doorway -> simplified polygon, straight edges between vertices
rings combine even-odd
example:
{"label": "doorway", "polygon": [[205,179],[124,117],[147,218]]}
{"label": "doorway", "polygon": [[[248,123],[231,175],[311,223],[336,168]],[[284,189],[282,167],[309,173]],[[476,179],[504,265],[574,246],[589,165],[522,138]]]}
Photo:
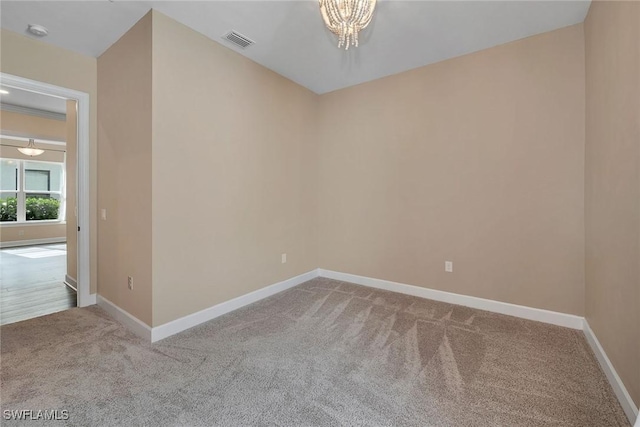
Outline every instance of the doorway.
{"label": "doorway", "polygon": [[63,310],[75,306],[87,306],[95,303],[95,294],[90,294],[89,237],[89,97],[85,93],[0,73],[2,120],[0,155],[0,283],[1,301],[0,324],[6,324]]}
{"label": "doorway", "polygon": [[2,271],[2,285],[0,289],[0,324],[4,325],[58,312],[77,306],[77,291],[64,282],[64,278],[67,273],[66,267],[67,243],[36,245],[18,247],[4,248],[0,250],[0,267]]}

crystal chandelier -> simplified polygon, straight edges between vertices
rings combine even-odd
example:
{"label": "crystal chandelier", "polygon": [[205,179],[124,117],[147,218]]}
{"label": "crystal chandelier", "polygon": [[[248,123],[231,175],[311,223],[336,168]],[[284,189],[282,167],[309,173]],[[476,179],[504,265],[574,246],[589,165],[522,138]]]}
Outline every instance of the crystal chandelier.
{"label": "crystal chandelier", "polygon": [[377,0],[319,0],[320,9],[325,24],[330,31],[338,36],[338,48],[344,46],[346,51],[350,45],[358,47],[358,32],[366,27],[371,21]]}

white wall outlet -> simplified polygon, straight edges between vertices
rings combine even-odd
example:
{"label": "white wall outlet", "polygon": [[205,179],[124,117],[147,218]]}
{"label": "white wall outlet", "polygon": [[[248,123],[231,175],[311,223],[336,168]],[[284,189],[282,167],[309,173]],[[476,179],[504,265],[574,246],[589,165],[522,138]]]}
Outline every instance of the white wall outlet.
{"label": "white wall outlet", "polygon": [[285,253],[284,252],[281,256],[281,263],[283,264],[287,262],[287,254]]}
{"label": "white wall outlet", "polygon": [[104,221],[106,221],[107,217],[107,210],[105,209],[101,209],[101,219]]}
{"label": "white wall outlet", "polygon": [[453,273],[453,262],[451,261],[445,261],[445,272]]}
{"label": "white wall outlet", "polygon": [[128,276],[128,288],[129,290],[133,290],[133,280],[132,276]]}

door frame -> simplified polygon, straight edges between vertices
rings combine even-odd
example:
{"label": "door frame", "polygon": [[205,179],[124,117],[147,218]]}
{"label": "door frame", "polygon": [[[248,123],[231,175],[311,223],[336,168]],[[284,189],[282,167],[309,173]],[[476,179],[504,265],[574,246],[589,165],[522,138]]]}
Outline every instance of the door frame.
{"label": "door frame", "polygon": [[[77,236],[77,296],[78,308],[96,304],[96,294],[91,294],[90,237],[90,150],[90,95],[87,93],[25,78],[5,73],[0,73],[0,80],[3,86],[11,88],[20,89],[65,99],[75,100],[77,104],[77,180],[76,191],[78,211],[77,216],[78,231]],[[71,211],[67,209],[67,215]]]}

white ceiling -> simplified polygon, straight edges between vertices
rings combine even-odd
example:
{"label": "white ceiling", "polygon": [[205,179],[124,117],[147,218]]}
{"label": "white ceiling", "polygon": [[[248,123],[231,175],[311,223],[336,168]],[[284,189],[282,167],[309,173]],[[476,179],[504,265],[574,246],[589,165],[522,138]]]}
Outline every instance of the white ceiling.
{"label": "white ceiling", "polygon": [[[336,48],[336,38],[324,28],[316,0],[292,1],[105,1],[4,1],[0,3],[1,27],[24,34],[27,24],[41,24],[51,31],[44,41],[92,56],[99,56],[152,7],[159,11],[268,68],[318,93],[324,93],[566,26],[583,22],[590,4],[589,0],[487,1],[413,1],[379,0],[373,22],[361,34],[361,47],[346,51]],[[243,50],[223,41],[220,37],[232,28],[255,41],[255,45]]]}
{"label": "white ceiling", "polygon": [[62,114],[66,114],[66,101],[65,99],[19,89],[2,86],[2,89],[8,91],[10,94],[0,94],[0,103],[33,109]]}

